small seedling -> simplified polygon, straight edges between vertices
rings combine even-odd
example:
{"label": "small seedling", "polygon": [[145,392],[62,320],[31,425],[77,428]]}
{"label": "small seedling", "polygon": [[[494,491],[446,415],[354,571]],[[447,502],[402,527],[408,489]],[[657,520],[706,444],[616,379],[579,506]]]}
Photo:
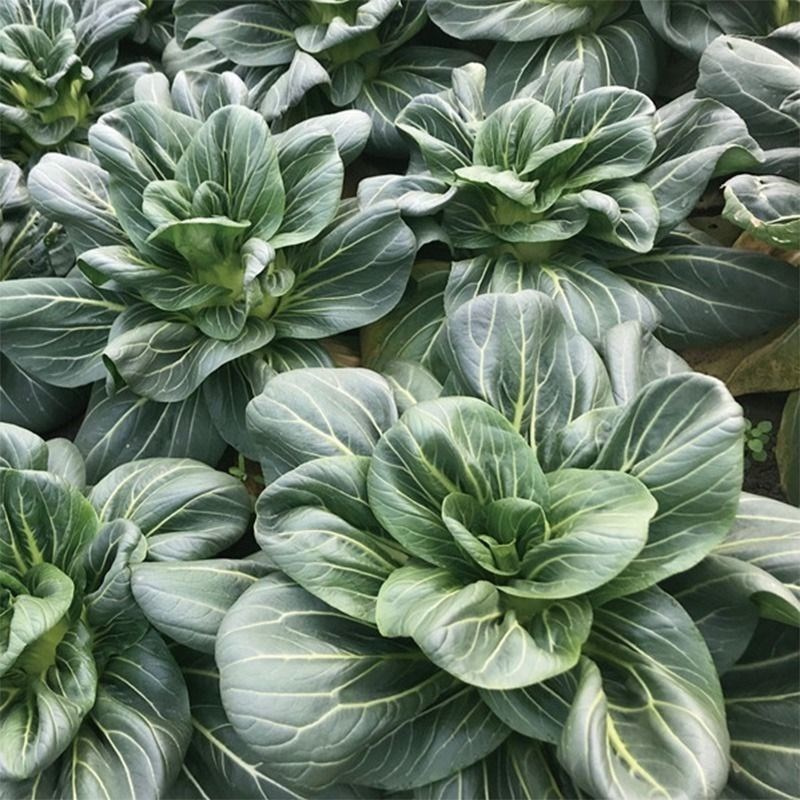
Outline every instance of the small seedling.
{"label": "small seedling", "polygon": [[773,425],[769,420],[763,420],[754,425],[751,420],[746,419],[744,435],[745,443],[745,456],[753,461],[761,463],[767,460]]}
{"label": "small seedling", "polygon": [[237,458],[237,464],[228,469],[228,473],[245,483],[250,481],[261,486],[265,485],[263,477],[259,474],[250,474],[248,471],[245,457],[240,453]]}

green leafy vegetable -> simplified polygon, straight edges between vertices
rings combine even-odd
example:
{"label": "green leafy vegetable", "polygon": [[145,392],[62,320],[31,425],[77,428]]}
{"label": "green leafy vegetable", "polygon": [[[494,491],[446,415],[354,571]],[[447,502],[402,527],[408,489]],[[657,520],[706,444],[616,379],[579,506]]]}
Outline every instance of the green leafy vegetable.
{"label": "green leafy vegetable", "polygon": [[[229,577],[239,565],[231,561],[216,579],[212,562],[188,561],[218,552],[242,534],[250,516],[248,496],[236,480],[195,462],[161,459],[137,462],[110,476],[83,496],[84,465],[76,448],[66,440],[45,441],[21,428],[0,423],[0,494],[4,512],[0,526],[0,673],[2,677],[0,727],[0,788],[5,796],[81,797],[98,795],[131,798],[165,793],[178,773],[191,736],[189,700],[182,672],[157,628],[202,649],[204,632],[215,629],[207,613],[185,616],[185,606],[175,606],[175,580],[157,567],[176,564],[203,577],[193,585],[206,599],[220,592],[228,606],[245,588]],[[143,583],[154,596],[141,596]]]}
{"label": "green leafy vegetable", "polygon": [[62,145],[67,141],[84,138],[91,120],[131,94],[136,78],[152,69],[145,62],[116,67],[117,46],[120,39],[133,30],[144,7],[138,0],[100,0],[82,4],[59,0],[5,0],[0,6],[0,134],[3,155],[23,164],[31,157]]}
{"label": "green leafy vegetable", "polygon": [[[249,408],[249,422],[260,442],[273,443],[263,459],[279,473],[258,499],[256,537],[264,552],[288,577],[263,579],[241,596],[223,622],[216,646],[222,701],[236,732],[287,781],[322,790],[338,779],[394,790],[414,787],[422,794],[473,770],[488,770],[511,745],[507,730],[551,744],[569,778],[553,777],[557,785],[575,784],[597,796],[635,797],[656,784],[669,796],[720,793],[728,773],[728,739],[719,680],[704,639],[687,612],[655,584],[695,565],[722,542],[734,519],[742,476],[741,412],[719,383],[693,373],[631,322],[613,331],[602,358],[561,319],[553,303],[541,293],[485,294],[462,305],[447,321],[440,343],[450,374],[443,398],[411,404],[399,418],[392,410],[392,384],[364,370],[301,370],[274,378]],[[422,756],[432,722],[444,742],[468,735],[473,748],[461,747],[459,760]],[[446,716],[458,696],[478,689],[468,715]],[[252,664],[270,664],[270,680],[259,684]],[[322,682],[321,694],[307,695],[302,687]],[[319,743],[336,741],[321,760]],[[686,768],[686,751],[703,754]],[[410,773],[404,767],[412,757],[422,767]]]}

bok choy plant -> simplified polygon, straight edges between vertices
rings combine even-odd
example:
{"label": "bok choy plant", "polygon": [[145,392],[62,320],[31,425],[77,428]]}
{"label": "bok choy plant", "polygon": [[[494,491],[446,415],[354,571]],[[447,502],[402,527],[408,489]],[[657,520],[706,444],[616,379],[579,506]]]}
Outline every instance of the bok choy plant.
{"label": "bok choy plant", "polygon": [[[796,449],[800,426],[800,0],[0,0],[0,800],[784,800],[797,795],[800,758],[800,511]],[[775,432],[766,463],[748,457],[746,414]]]}
{"label": "bok choy plant", "polygon": [[[676,346],[702,346],[763,333],[794,318],[800,292],[797,270],[779,260],[694,239],[681,226],[713,176],[758,166],[764,155],[739,115],[715,100],[686,95],[656,110],[651,100],[636,90],[610,86],[581,91],[582,65],[565,61],[490,113],[483,102],[485,69],[477,64],[453,71],[453,88],[444,93],[418,96],[398,115],[397,125],[412,138],[421,155],[406,175],[370,177],[360,182],[359,196],[363,205],[390,198],[397,202],[423,243],[437,238],[449,244],[455,259],[445,295],[447,311],[477,293],[527,287],[550,294],[581,333],[598,343],[609,326],[633,318],[652,328],[659,324],[666,341]],[[701,138],[687,134],[695,125],[705,133]]]}
{"label": "bok choy plant", "polygon": [[[464,304],[447,321],[443,356],[451,370],[444,397],[409,404],[401,415],[391,382],[365,369],[299,370],[275,377],[249,406],[248,417],[270,482],[257,503],[256,537],[265,553],[287,577],[268,576],[242,594],[222,623],[216,646],[223,705],[235,730],[283,779],[318,790],[340,779],[370,787],[437,797],[456,785],[475,786],[476,797],[539,796],[558,790],[569,796],[638,797],[657,784],[666,796],[715,797],[724,789],[729,769],[729,735],[716,660],[728,670],[743,655],[760,615],[797,626],[800,603],[781,570],[745,565],[761,548],[746,535],[756,533],[740,507],[742,413],[719,381],[689,372],[685,364],[632,321],[610,330],[601,355],[564,321],[553,302],[539,292],[483,295]],[[684,607],[659,584],[727,549],[731,556],[730,594],[702,593]],[[764,603],[744,576],[746,572],[765,587]],[[797,549],[797,528],[790,525],[785,544]],[[727,627],[747,616],[747,628]]]}
{"label": "bok choy plant", "polygon": [[224,597],[235,597],[266,570],[257,562],[212,558],[241,537],[251,516],[251,502],[241,484],[232,477],[190,460],[158,458],[124,464],[88,491],[82,458],[73,444],[61,438],[47,442],[17,426],[0,424],[0,495],[4,512],[0,521],[0,740],[0,791],[4,797],[101,797],[130,798],[163,796],[177,776],[192,735],[192,716],[185,680],[173,654],[170,639],[203,651],[224,614]]}
{"label": "bok choy plant", "polygon": [[3,0],[0,6],[0,154],[21,164],[45,151],[58,148],[71,140],[84,138],[91,120],[122,102],[131,93],[135,79],[152,68],[143,62],[117,66],[117,43],[134,29],[145,6],[137,0],[91,0],[85,3],[74,0]]}
{"label": "bok choy plant", "polygon": [[[260,114],[229,99],[243,85],[231,74],[216,81],[178,79],[162,102],[138,101],[105,115],[88,136],[97,164],[60,154],[48,154],[31,172],[29,187],[38,208],[65,227],[76,253],[82,276],[6,282],[0,289],[4,301],[0,324],[3,354],[23,370],[58,386],[81,386],[109,375],[109,391],[123,390],[118,399],[124,408],[132,403],[130,392],[159,404],[141,423],[144,432],[162,415],[190,420],[169,454],[219,458],[209,452],[209,431],[195,429],[197,406],[211,410],[222,437],[246,453],[245,405],[273,370],[304,363],[323,365],[331,362],[315,340],[376,320],[395,305],[404,289],[414,252],[414,238],[392,203],[381,203],[363,212],[341,199],[344,155],[350,158],[362,148],[369,128],[365,114],[354,111],[301,123],[281,134],[272,134]],[[83,452],[107,450],[108,425],[115,426],[120,413],[105,405],[99,414],[86,417],[95,429],[87,432]],[[114,465],[102,456],[90,471],[96,476]],[[151,95],[164,85],[148,78],[141,91]],[[57,341],[59,353],[40,358]],[[36,353],[31,353],[31,334],[38,338]]]}
{"label": "bok choy plant", "polygon": [[404,46],[426,23],[425,3],[420,0],[317,0],[306,2],[263,1],[256,3],[177,0],[175,7],[175,40],[164,51],[165,66],[172,73],[186,68],[237,69],[259,99],[259,109],[270,122],[288,114],[291,120],[307,109],[317,114],[334,108],[357,108],[369,114],[373,122],[371,144],[385,153],[403,155],[403,142],[393,124],[394,118],[412,95],[443,89],[449,84],[450,71],[472,59],[470,54],[452,48]]}

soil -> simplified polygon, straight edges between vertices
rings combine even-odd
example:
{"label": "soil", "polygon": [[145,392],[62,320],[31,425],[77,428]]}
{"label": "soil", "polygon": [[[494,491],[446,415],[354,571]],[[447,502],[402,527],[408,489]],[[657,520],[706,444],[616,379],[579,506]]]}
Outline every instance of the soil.
{"label": "soil", "polygon": [[763,462],[756,462],[747,457],[745,465],[744,490],[753,493],[786,502],[787,499],[780,485],[780,477],[775,452],[775,445],[781,420],[781,415],[788,393],[777,392],[764,394],[752,394],[736,398],[744,410],[745,416],[755,424],[763,420],[769,420],[774,425],[767,448],[767,459]]}

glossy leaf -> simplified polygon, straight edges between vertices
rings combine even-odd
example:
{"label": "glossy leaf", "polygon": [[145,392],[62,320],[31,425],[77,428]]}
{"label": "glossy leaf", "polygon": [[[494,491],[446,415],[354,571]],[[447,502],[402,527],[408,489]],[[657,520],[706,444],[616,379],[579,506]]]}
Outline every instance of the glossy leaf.
{"label": "glossy leaf", "polygon": [[629,258],[617,271],[661,313],[663,338],[672,347],[701,346],[755,336],[795,319],[800,289],[800,272],[793,266],[764,254],[728,248],[703,246],[681,246],[653,250],[650,254]]}
{"label": "glossy leaf", "polygon": [[607,14],[616,14],[625,8],[626,2],[610,3],[608,8],[597,9],[587,2],[560,5],[547,2],[521,2],[517,0],[503,0],[488,7],[476,0],[432,0],[429,12],[434,22],[449,34],[460,39],[490,39],[508,41],[524,41],[552,36],[581,27],[592,27]]}
{"label": "glossy leaf", "polygon": [[8,281],[0,284],[2,307],[0,314],[0,334],[4,354],[26,372],[49,383],[67,387],[77,387],[103,377],[105,370],[100,356],[106,345],[112,324],[124,306],[119,298],[99,291],[84,280],[68,278],[43,278]]}
{"label": "glossy leaf", "polygon": [[292,291],[282,298],[272,319],[279,335],[301,338],[316,338],[337,333],[374,321],[397,305],[405,287],[415,250],[413,233],[402,221],[396,209],[387,204],[359,214],[341,223],[312,245],[288,255],[289,262],[297,277]]}
{"label": "glossy leaf", "polygon": [[379,438],[397,420],[397,412],[390,386],[383,378],[367,370],[352,368],[334,370],[324,369],[293,370],[268,380],[263,392],[252,400],[247,411],[248,425],[259,453],[265,476],[272,479],[313,458],[338,455],[370,455]]}
{"label": "glossy leaf", "polygon": [[3,499],[4,514],[0,520],[0,562],[9,576],[22,580],[30,568],[41,562],[53,565],[69,576],[76,575],[78,554],[95,534],[98,526],[98,518],[93,508],[81,494],[61,480],[44,472],[33,472],[2,469],[0,473],[0,495]]}
{"label": "glossy leaf", "polygon": [[[276,782],[270,775],[270,770],[263,762],[238,736],[225,715],[219,695],[219,674],[212,657],[181,653],[180,663],[190,694],[193,735],[182,769],[183,775],[190,786],[191,796],[233,797],[238,796],[300,800],[304,795]],[[167,794],[171,797],[180,797],[174,786]]]}
{"label": "glossy leaf", "polygon": [[369,459],[354,455],[328,457],[309,461],[274,480],[258,499],[255,534],[258,543],[280,569],[309,592],[334,607],[357,619],[375,622],[375,605],[381,585],[407,557],[379,525],[369,506],[366,483]]}
{"label": "glossy leaf", "polygon": [[659,210],[659,236],[663,235],[685,219],[699,199],[713,175],[747,170],[759,161],[762,154],[744,122],[736,113],[716,99],[705,98],[699,99],[687,94],[659,108],[656,117],[655,133],[657,145],[653,159],[642,178],[651,188]]}
{"label": "glossy leaf", "polygon": [[575,781],[594,796],[634,799],[654,790],[668,796],[718,797],[727,779],[729,742],[719,681],[701,636],[678,604],[656,588],[615,601],[596,611],[592,634],[585,650],[588,657],[579,668],[578,686],[559,744],[559,758]]}
{"label": "glossy leaf", "polygon": [[617,324],[631,320],[638,320],[647,328],[654,328],[659,320],[659,312],[646,295],[622,277],[596,262],[565,253],[535,264],[522,264],[512,258],[489,259],[481,257],[455,263],[445,294],[446,306],[450,312],[460,303],[479,293],[490,292],[515,292],[524,289],[533,289],[552,298],[566,322],[596,346],[601,342],[607,330]]}
{"label": "glossy leaf", "polygon": [[99,683],[96,702],[73,744],[60,775],[59,790],[77,797],[102,795],[132,800],[140,796],[139,775],[149,775],[149,784],[165,792],[178,772],[191,736],[188,696],[178,666],[157,634],[151,631],[139,642],[108,662]]}
{"label": "glossy leaf", "polygon": [[[795,147],[800,127],[796,112],[792,105],[795,96],[800,69],[793,56],[798,40],[796,24],[775,30],[771,36],[754,40],[740,36],[722,36],[713,41],[704,51],[700,60],[697,91],[700,96],[711,97],[735,110],[747,123],[751,133],[764,148]],[[730,30],[731,34],[746,31]]]}
{"label": "glossy leaf", "polygon": [[282,183],[286,191],[283,218],[277,234],[270,241],[274,247],[295,245],[310,240],[324,229],[334,217],[341,197],[344,170],[335,139],[327,130],[312,125],[301,128],[297,126],[275,137]]}
{"label": "glossy leaf", "polygon": [[[227,187],[229,204],[228,213],[233,220],[249,221],[248,235],[268,240],[276,231],[285,208],[285,193],[277,147],[264,120],[252,110],[237,106],[228,106],[215,111],[197,132],[175,166],[175,179],[194,193],[206,180]],[[234,141],[238,144],[234,148],[229,145]]]}
{"label": "glossy leaf", "polygon": [[134,460],[159,456],[174,458],[191,458],[213,465],[219,461],[225,445],[215,430],[212,417],[199,391],[180,402],[163,404],[138,396],[126,388],[108,396],[103,385],[98,383],[93,388],[88,410],[75,436],[75,442],[84,457],[89,483],[96,483],[117,466]]}
{"label": "glossy leaf", "polygon": [[744,798],[757,794],[771,800],[790,795],[794,790],[798,737],[794,722],[798,713],[798,684],[795,666],[798,643],[797,630],[774,624],[758,631],[749,651],[741,662],[722,678],[726,712],[730,732],[732,769],[723,797]]}
{"label": "glossy leaf", "polygon": [[78,415],[85,405],[87,393],[83,388],[58,387],[40,380],[18,368],[18,367],[0,352],[0,420],[5,423],[21,425],[39,433],[48,433]]}
{"label": "glossy leaf", "polygon": [[480,699],[476,690],[468,687],[459,687],[428,708],[375,743],[349,762],[345,775],[349,779],[365,785],[388,789],[401,790],[426,784],[474,762],[490,752],[509,735],[507,727],[489,712]]}
{"label": "glossy leaf", "polygon": [[129,519],[137,525],[148,539],[148,554],[151,559],[161,561],[184,560],[215,555],[236,541],[243,533],[251,515],[251,503],[243,484],[232,476],[215,470],[201,463],[185,459],[154,458],[144,459],[117,467],[93,487],[88,497],[102,520]]}
{"label": "glossy leaf", "polygon": [[432,369],[436,358],[436,343],[442,335],[445,315],[443,299],[449,271],[439,268],[420,275],[413,274],[405,294],[394,310],[376,322],[364,328],[361,333],[362,355],[365,365],[380,371],[391,361],[404,360],[418,362],[421,366]]}
{"label": "glossy leaf", "polygon": [[213,654],[216,635],[225,614],[238,597],[269,570],[256,561],[225,559],[208,559],[203,561],[161,561],[140,563],[134,566],[131,577],[131,590],[135,600],[153,626],[171,639],[199,651]]}
{"label": "glossy leaf", "polygon": [[[431,665],[423,656],[403,642],[383,639],[369,626],[357,622],[323,604],[284,577],[266,577],[242,595],[223,621],[217,641],[216,658],[220,671],[220,691],[226,714],[237,733],[259,757],[268,761],[276,779],[322,788],[340,779],[342,761],[361,756],[369,742],[379,739],[425,710],[454,688],[454,681]],[[258,665],[268,666],[268,683],[262,679]],[[309,686],[317,687],[310,695]]]}
{"label": "glossy leaf", "polygon": [[727,182],[724,187],[725,205],[723,216],[756,238],[774,247],[791,250],[800,248],[800,186],[794,181],[777,176],[738,175]]}
{"label": "glossy leaf", "polygon": [[0,730],[3,734],[0,746],[0,775],[4,781],[30,779],[50,765],[70,743],[78,731],[85,715],[93,706],[98,679],[96,667],[89,648],[91,634],[84,623],[79,620],[71,624],[66,620],[60,625],[62,636],[55,648],[52,665],[43,680],[29,682],[24,657],[17,660],[18,669],[3,678]]}
{"label": "glossy leaf", "polygon": [[421,47],[412,45],[403,47],[382,61],[380,72],[373,78],[365,79],[354,102],[356,107],[368,113],[372,119],[372,130],[370,136],[370,147],[380,152],[401,154],[405,149],[403,138],[394,125],[395,118],[406,105],[411,97],[441,91],[448,87],[452,69],[461,67],[474,58],[470,53],[452,49],[427,46]]}
{"label": "glossy leaf", "polygon": [[255,318],[247,321],[241,333],[230,341],[208,338],[192,325],[175,320],[165,319],[159,322],[146,322],[133,327],[112,339],[104,351],[104,356],[127,385],[139,394],[159,402],[172,402],[184,400],[196,391],[206,377],[225,364],[264,346],[273,339],[275,331],[272,323]]}
{"label": "glossy leaf", "polygon": [[721,542],[733,523],[740,491],[742,471],[742,411],[720,383],[714,379],[690,373],[674,375],[649,383],[619,417],[593,468],[621,470],[639,479],[658,503],[658,511],[650,524],[647,543],[636,560],[613,582],[599,591],[603,597],[618,596],[653,584],[664,578],[693,566]]}
{"label": "glossy leaf", "polygon": [[368,490],[371,505],[377,518],[386,530],[410,552],[431,564],[468,575],[474,574],[474,567],[454,541],[442,517],[442,502],[452,493],[466,493],[482,504],[508,497],[517,497],[542,503],[547,493],[545,478],[530,447],[500,413],[479,400],[459,397],[430,401],[412,407],[381,440],[375,450],[370,467]]}
{"label": "glossy leaf", "polygon": [[487,62],[486,98],[489,108],[495,108],[527,90],[534,81],[549,76],[558,65],[570,60],[578,60],[582,66],[581,86],[585,90],[608,85],[624,86],[653,95],[659,69],[659,49],[658,42],[649,28],[640,18],[627,17],[599,27],[591,32],[585,30],[560,35],[552,39],[496,45],[490,53]]}
{"label": "glossy leaf", "polygon": [[451,370],[451,386],[461,394],[476,396],[498,409],[536,447],[576,417],[595,407],[608,404],[610,398],[608,381],[600,358],[587,340],[570,329],[552,301],[540,292],[525,291],[512,294],[484,294],[456,309],[446,323],[448,346],[443,356]]}
{"label": "glossy leaf", "polygon": [[79,254],[94,247],[125,244],[127,239],[110,204],[108,188],[108,175],[101,168],[90,162],[56,153],[49,153],[42,158],[31,171],[28,182],[28,188],[35,203],[49,218],[62,224],[67,230],[74,249]]}
{"label": "glossy leaf", "polygon": [[461,583],[447,570],[426,565],[409,565],[394,571],[382,587],[378,599],[376,617],[379,629],[385,637],[411,637],[431,661],[466,683],[485,689],[511,689],[545,680],[574,666],[591,625],[591,610],[586,602],[568,600],[550,605],[530,622],[519,621],[514,610],[504,608],[498,589],[488,581]]}

